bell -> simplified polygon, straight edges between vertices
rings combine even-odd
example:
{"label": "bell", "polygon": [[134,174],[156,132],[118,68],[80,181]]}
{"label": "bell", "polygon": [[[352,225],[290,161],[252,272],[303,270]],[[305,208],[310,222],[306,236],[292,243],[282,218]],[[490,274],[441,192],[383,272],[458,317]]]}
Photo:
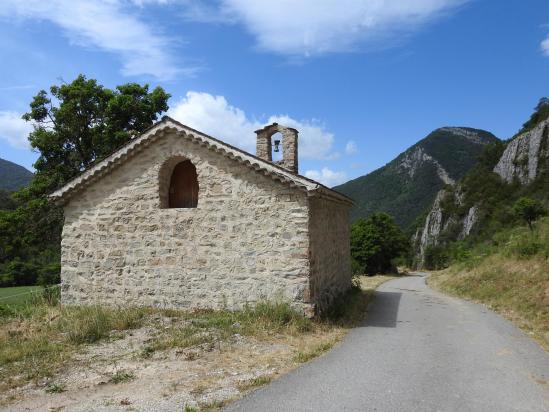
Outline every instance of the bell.
{"label": "bell", "polygon": [[279,152],[279,150],[280,140],[274,140],[274,152]]}

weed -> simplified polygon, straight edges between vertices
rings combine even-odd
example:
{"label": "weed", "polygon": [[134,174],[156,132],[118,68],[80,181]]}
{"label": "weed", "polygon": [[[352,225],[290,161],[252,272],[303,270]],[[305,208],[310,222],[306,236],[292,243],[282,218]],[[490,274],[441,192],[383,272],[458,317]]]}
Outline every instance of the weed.
{"label": "weed", "polygon": [[153,351],[174,348],[186,348],[204,345],[213,345],[217,342],[230,340],[236,333],[246,336],[266,336],[278,333],[282,333],[294,336],[314,330],[314,323],[300,314],[286,303],[261,302],[254,306],[247,305],[240,311],[230,311],[200,310],[192,312],[182,312],[176,315],[185,322],[183,326],[174,326],[165,330],[151,341],[143,354],[147,356]]}
{"label": "weed", "polygon": [[99,306],[83,306],[79,307],[68,307],[62,309],[61,320],[59,323],[59,328],[62,333],[66,333],[70,342],[77,344],[88,343],[93,343],[109,336],[109,333],[114,330],[124,330],[136,328],[142,324],[144,314],[144,310],[132,308],[124,309],[112,309]]}
{"label": "weed", "polygon": [[257,377],[245,381],[239,382],[237,386],[239,390],[243,392],[248,390],[254,388],[265,385],[271,382],[272,380],[272,376],[264,375]]}
{"label": "weed", "polygon": [[327,342],[323,342],[318,345],[307,351],[299,351],[294,358],[294,361],[298,363],[305,363],[319,356],[328,351],[333,347],[336,342],[334,341]]}
{"label": "weed", "polygon": [[141,357],[147,359],[151,358],[155,351],[155,350],[152,346],[148,345],[144,347],[141,352]]}
{"label": "weed", "polygon": [[110,382],[115,384],[124,383],[131,381],[135,379],[135,375],[131,372],[127,372],[122,370],[118,370],[120,371],[115,372],[112,377],[111,376]]}
{"label": "weed", "polygon": [[205,328],[200,328],[193,325],[185,325],[187,326],[169,328],[160,335],[154,338],[147,347],[147,352],[163,350],[173,348],[186,348],[212,342],[214,340],[214,336]]}
{"label": "weed", "polygon": [[210,402],[200,404],[200,411],[207,412],[211,412],[216,411],[222,408],[227,405],[230,401],[230,399],[225,399],[227,400],[214,400]]}
{"label": "weed", "polygon": [[51,384],[46,387],[45,392],[50,394],[57,393],[61,393],[66,391],[65,386],[62,384],[57,384],[53,383],[55,384]]}
{"label": "weed", "polygon": [[379,285],[400,275],[378,275],[376,276],[355,276],[352,281],[352,287],[344,294],[338,297],[327,311],[321,314],[321,320],[328,325],[334,325],[342,327],[355,327],[363,321],[366,313],[367,308],[373,298],[375,290]]}
{"label": "weed", "polygon": [[205,393],[208,388],[209,387],[205,384],[199,384],[193,388],[190,392],[191,394],[196,395],[201,395]]}

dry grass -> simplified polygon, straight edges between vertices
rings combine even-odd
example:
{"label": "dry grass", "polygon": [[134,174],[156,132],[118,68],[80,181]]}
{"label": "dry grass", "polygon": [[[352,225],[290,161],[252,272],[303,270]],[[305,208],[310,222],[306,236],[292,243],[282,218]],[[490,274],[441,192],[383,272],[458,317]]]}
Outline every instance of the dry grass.
{"label": "dry grass", "polygon": [[244,392],[267,384],[271,382],[272,378],[271,376],[263,375],[264,376],[260,376],[244,381],[240,382],[238,385],[238,389]]}
{"label": "dry grass", "polygon": [[476,263],[473,267],[463,264],[454,266],[443,271],[435,272],[429,277],[429,284],[441,290],[457,296],[485,304],[492,309],[506,317],[538,341],[549,352],[549,260],[543,256],[535,256],[527,259],[495,254],[486,257]]}
{"label": "dry grass", "polygon": [[14,309],[7,315],[0,318],[0,365],[5,378],[0,381],[0,389],[19,385],[24,382],[54,376],[70,359],[73,353],[83,344],[93,343],[108,338],[115,332],[136,328],[142,325],[147,309],[111,309],[97,306],[81,307],[72,307],[50,306],[45,302],[38,302],[21,308]]}
{"label": "dry grass", "polygon": [[[243,362],[238,359],[248,345],[265,347],[272,351],[252,361],[259,365],[274,365],[272,371],[235,384],[238,391],[245,392],[267,383],[278,375],[326,352],[341,340],[348,330],[362,321],[376,287],[394,276],[374,276],[357,279],[352,290],[336,304],[331,312],[316,320],[304,318],[284,303],[261,303],[237,312],[204,310],[195,312],[144,308],[67,307],[51,306],[44,301],[5,311],[0,314],[0,393],[33,386],[44,388],[50,397],[54,394],[70,393],[74,389],[64,374],[68,370],[83,370],[91,366],[83,360],[82,354],[88,352],[98,345],[115,345],[119,339],[125,339],[137,332],[148,335],[136,348],[115,355],[110,351],[102,352],[102,358],[93,358],[93,364],[113,362],[125,359],[124,369],[115,369],[106,380],[117,387],[140,384],[139,365],[143,363],[166,362],[172,352],[188,361],[212,362],[211,368],[231,369]],[[224,375],[206,375],[193,381],[194,398],[200,400],[202,391],[206,396],[214,388],[223,385]],[[201,410],[214,410],[224,403],[223,399],[197,403]]]}

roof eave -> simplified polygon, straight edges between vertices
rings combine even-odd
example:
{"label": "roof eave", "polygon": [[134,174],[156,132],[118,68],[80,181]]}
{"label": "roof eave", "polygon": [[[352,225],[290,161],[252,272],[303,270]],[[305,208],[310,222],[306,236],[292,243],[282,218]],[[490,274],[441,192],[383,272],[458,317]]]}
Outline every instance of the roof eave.
{"label": "roof eave", "polygon": [[352,200],[345,196],[325,187],[319,183],[300,175],[295,174],[281,167],[228,144],[189,127],[165,115],[161,121],[152,126],[136,138],[132,140],[109,156],[99,162],[52,193],[48,197],[56,203],[64,205],[72,196],[110,171],[125,160],[134,156],[162,136],[173,131],[179,135],[189,137],[193,143],[207,146],[211,150],[221,153],[259,172],[269,176],[274,180],[278,180],[316,195],[322,195],[338,201],[352,205]]}

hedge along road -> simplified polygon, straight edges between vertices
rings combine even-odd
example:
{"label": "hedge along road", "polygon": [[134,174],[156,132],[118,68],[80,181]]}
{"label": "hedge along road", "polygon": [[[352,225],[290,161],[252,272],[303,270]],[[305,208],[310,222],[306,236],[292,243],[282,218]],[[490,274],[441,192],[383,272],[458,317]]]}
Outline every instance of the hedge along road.
{"label": "hedge along road", "polygon": [[230,405],[225,411],[456,411],[549,411],[549,357],[540,346],[507,321],[482,306],[443,295],[426,287],[424,276],[412,276],[389,281],[379,288],[364,325],[351,331],[342,344],[324,356],[292,372],[269,385]]}

